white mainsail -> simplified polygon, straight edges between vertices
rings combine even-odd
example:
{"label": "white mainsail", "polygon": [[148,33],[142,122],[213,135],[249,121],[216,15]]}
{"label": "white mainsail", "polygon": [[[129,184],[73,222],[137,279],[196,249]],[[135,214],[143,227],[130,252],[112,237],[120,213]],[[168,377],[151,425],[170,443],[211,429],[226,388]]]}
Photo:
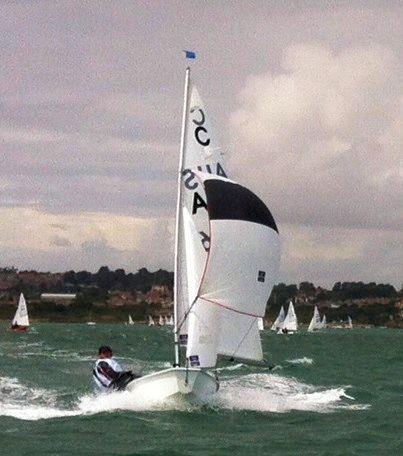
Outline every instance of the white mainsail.
{"label": "white mainsail", "polygon": [[16,325],[20,326],[27,327],[29,326],[29,322],[28,313],[26,302],[23,294],[21,292],[19,299],[19,301],[17,309],[14,317],[12,321],[12,325],[14,326]]}
{"label": "white mainsail", "polygon": [[128,320],[128,324],[130,325],[134,325],[134,322],[130,314],[129,313]]}
{"label": "white mainsail", "polygon": [[288,311],[283,324],[283,328],[281,329],[284,329],[288,331],[297,331],[298,326],[297,319],[292,301],[290,301]]}
{"label": "white mainsail", "polygon": [[322,327],[321,319],[317,306],[315,306],[314,309],[314,313],[308,328],[308,331],[311,332],[315,330],[321,329]]}
{"label": "white mainsail", "polygon": [[[183,114],[181,151],[178,178],[178,196],[176,230],[175,261],[175,285],[174,302],[175,314],[174,319],[176,327],[175,333],[181,345],[186,345],[188,334],[187,328],[188,324],[187,318],[190,307],[196,298],[207,257],[210,243],[208,218],[205,208],[205,197],[203,188],[195,173],[200,171],[226,177],[225,165],[221,151],[213,136],[209,117],[194,83],[190,79],[190,72],[187,68],[186,75],[184,110]],[[176,350],[176,358],[178,358],[178,350]]]}
{"label": "white mainsail", "polygon": [[353,325],[352,320],[350,316],[346,317],[348,318],[348,321],[347,328],[352,329],[353,327]]}
{"label": "white mainsail", "polygon": [[148,317],[148,326],[154,326],[155,324],[154,320],[150,314]]}
{"label": "white mainsail", "polygon": [[165,321],[163,316],[161,314],[159,317],[159,326],[163,326],[165,325]]}
{"label": "white mainsail", "polygon": [[326,315],[324,314],[322,318],[321,325],[321,326],[323,329],[327,327]]}
{"label": "white mainsail", "polygon": [[263,356],[258,325],[258,319],[264,315],[267,301],[278,275],[280,255],[280,249],[278,231],[271,213],[261,200],[248,189],[226,178],[199,173],[205,192],[207,211],[209,217],[211,245],[197,295],[191,307],[188,326],[189,337],[186,355],[191,366],[212,367],[216,365],[218,355],[250,360],[261,360]]}
{"label": "white mainsail", "polygon": [[276,319],[271,328],[271,330],[276,331],[277,331],[280,329],[282,329],[285,318],[285,313],[284,308],[282,305],[279,313]]}

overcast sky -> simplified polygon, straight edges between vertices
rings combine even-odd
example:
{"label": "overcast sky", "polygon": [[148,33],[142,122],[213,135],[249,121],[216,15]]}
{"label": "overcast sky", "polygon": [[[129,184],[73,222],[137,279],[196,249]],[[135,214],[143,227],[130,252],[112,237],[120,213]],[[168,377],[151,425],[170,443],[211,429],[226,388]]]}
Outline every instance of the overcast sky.
{"label": "overcast sky", "polygon": [[102,265],[134,271],[141,267],[173,269],[173,234],[177,168],[185,61],[181,49],[196,50],[199,58],[192,64],[192,74],[212,120],[215,132],[227,156],[229,174],[258,193],[271,209],[279,227],[283,248],[281,279],[289,283],[309,280],[321,285],[331,285],[335,280],[391,282],[400,287],[403,280],[403,120],[402,71],[403,7],[400,1],[181,1],[1,1],[0,12],[0,265],[56,271],[72,269],[96,270]]}

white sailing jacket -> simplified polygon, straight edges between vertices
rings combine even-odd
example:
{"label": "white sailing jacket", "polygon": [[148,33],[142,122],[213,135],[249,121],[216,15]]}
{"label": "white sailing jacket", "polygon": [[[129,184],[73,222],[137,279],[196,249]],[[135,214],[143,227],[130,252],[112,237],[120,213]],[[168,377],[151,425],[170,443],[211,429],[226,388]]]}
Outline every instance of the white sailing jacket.
{"label": "white sailing jacket", "polygon": [[93,375],[94,381],[98,389],[102,391],[107,391],[110,385],[116,377],[116,374],[122,372],[123,370],[119,364],[115,359],[111,358],[103,358],[96,361],[93,371]]}

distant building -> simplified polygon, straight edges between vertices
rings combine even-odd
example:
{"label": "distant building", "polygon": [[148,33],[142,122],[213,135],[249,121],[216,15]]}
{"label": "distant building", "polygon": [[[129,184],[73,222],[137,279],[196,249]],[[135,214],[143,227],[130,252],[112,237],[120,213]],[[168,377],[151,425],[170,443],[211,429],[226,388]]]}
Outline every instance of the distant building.
{"label": "distant building", "polygon": [[74,300],[76,298],[76,294],[70,293],[42,293],[41,296],[41,300],[44,301],[51,301],[58,302],[56,301],[66,302]]}

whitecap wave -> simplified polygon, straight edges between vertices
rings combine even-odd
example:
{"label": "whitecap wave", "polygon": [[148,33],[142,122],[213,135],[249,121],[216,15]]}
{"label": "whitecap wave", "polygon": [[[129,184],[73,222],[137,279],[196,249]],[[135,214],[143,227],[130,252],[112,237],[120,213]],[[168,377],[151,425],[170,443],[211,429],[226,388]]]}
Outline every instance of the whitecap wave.
{"label": "whitecap wave", "polygon": [[[323,388],[302,383],[292,378],[283,377],[276,374],[259,373],[246,375],[222,381],[218,393],[202,404],[217,411],[222,409],[254,411],[262,413],[283,413],[295,410],[328,413],[340,409],[363,410],[369,406],[361,404],[350,404],[355,399],[346,393],[347,387]],[[149,397],[138,396],[133,392],[127,391],[83,396],[68,408],[59,406],[60,393],[38,388],[30,388],[19,383],[17,379],[5,377],[0,377],[0,415],[12,417],[24,420],[35,420],[78,416],[109,412],[120,410],[137,412],[144,411],[162,411],[166,410],[189,411],[202,407],[186,401],[170,400],[161,400],[156,396]]]}
{"label": "whitecap wave", "polygon": [[295,359],[287,360],[285,361],[289,363],[292,364],[306,364],[310,365],[314,363],[313,359],[311,358],[304,357]]}
{"label": "whitecap wave", "polygon": [[242,377],[230,379],[222,383],[221,387],[214,401],[217,407],[235,410],[247,410],[261,412],[273,412],[282,413],[294,410],[308,411],[326,413],[342,408],[349,408],[355,410],[367,409],[368,405],[352,404],[345,401],[355,399],[346,393],[347,386],[327,389],[302,383],[294,379],[280,376],[275,374],[251,374]]}

